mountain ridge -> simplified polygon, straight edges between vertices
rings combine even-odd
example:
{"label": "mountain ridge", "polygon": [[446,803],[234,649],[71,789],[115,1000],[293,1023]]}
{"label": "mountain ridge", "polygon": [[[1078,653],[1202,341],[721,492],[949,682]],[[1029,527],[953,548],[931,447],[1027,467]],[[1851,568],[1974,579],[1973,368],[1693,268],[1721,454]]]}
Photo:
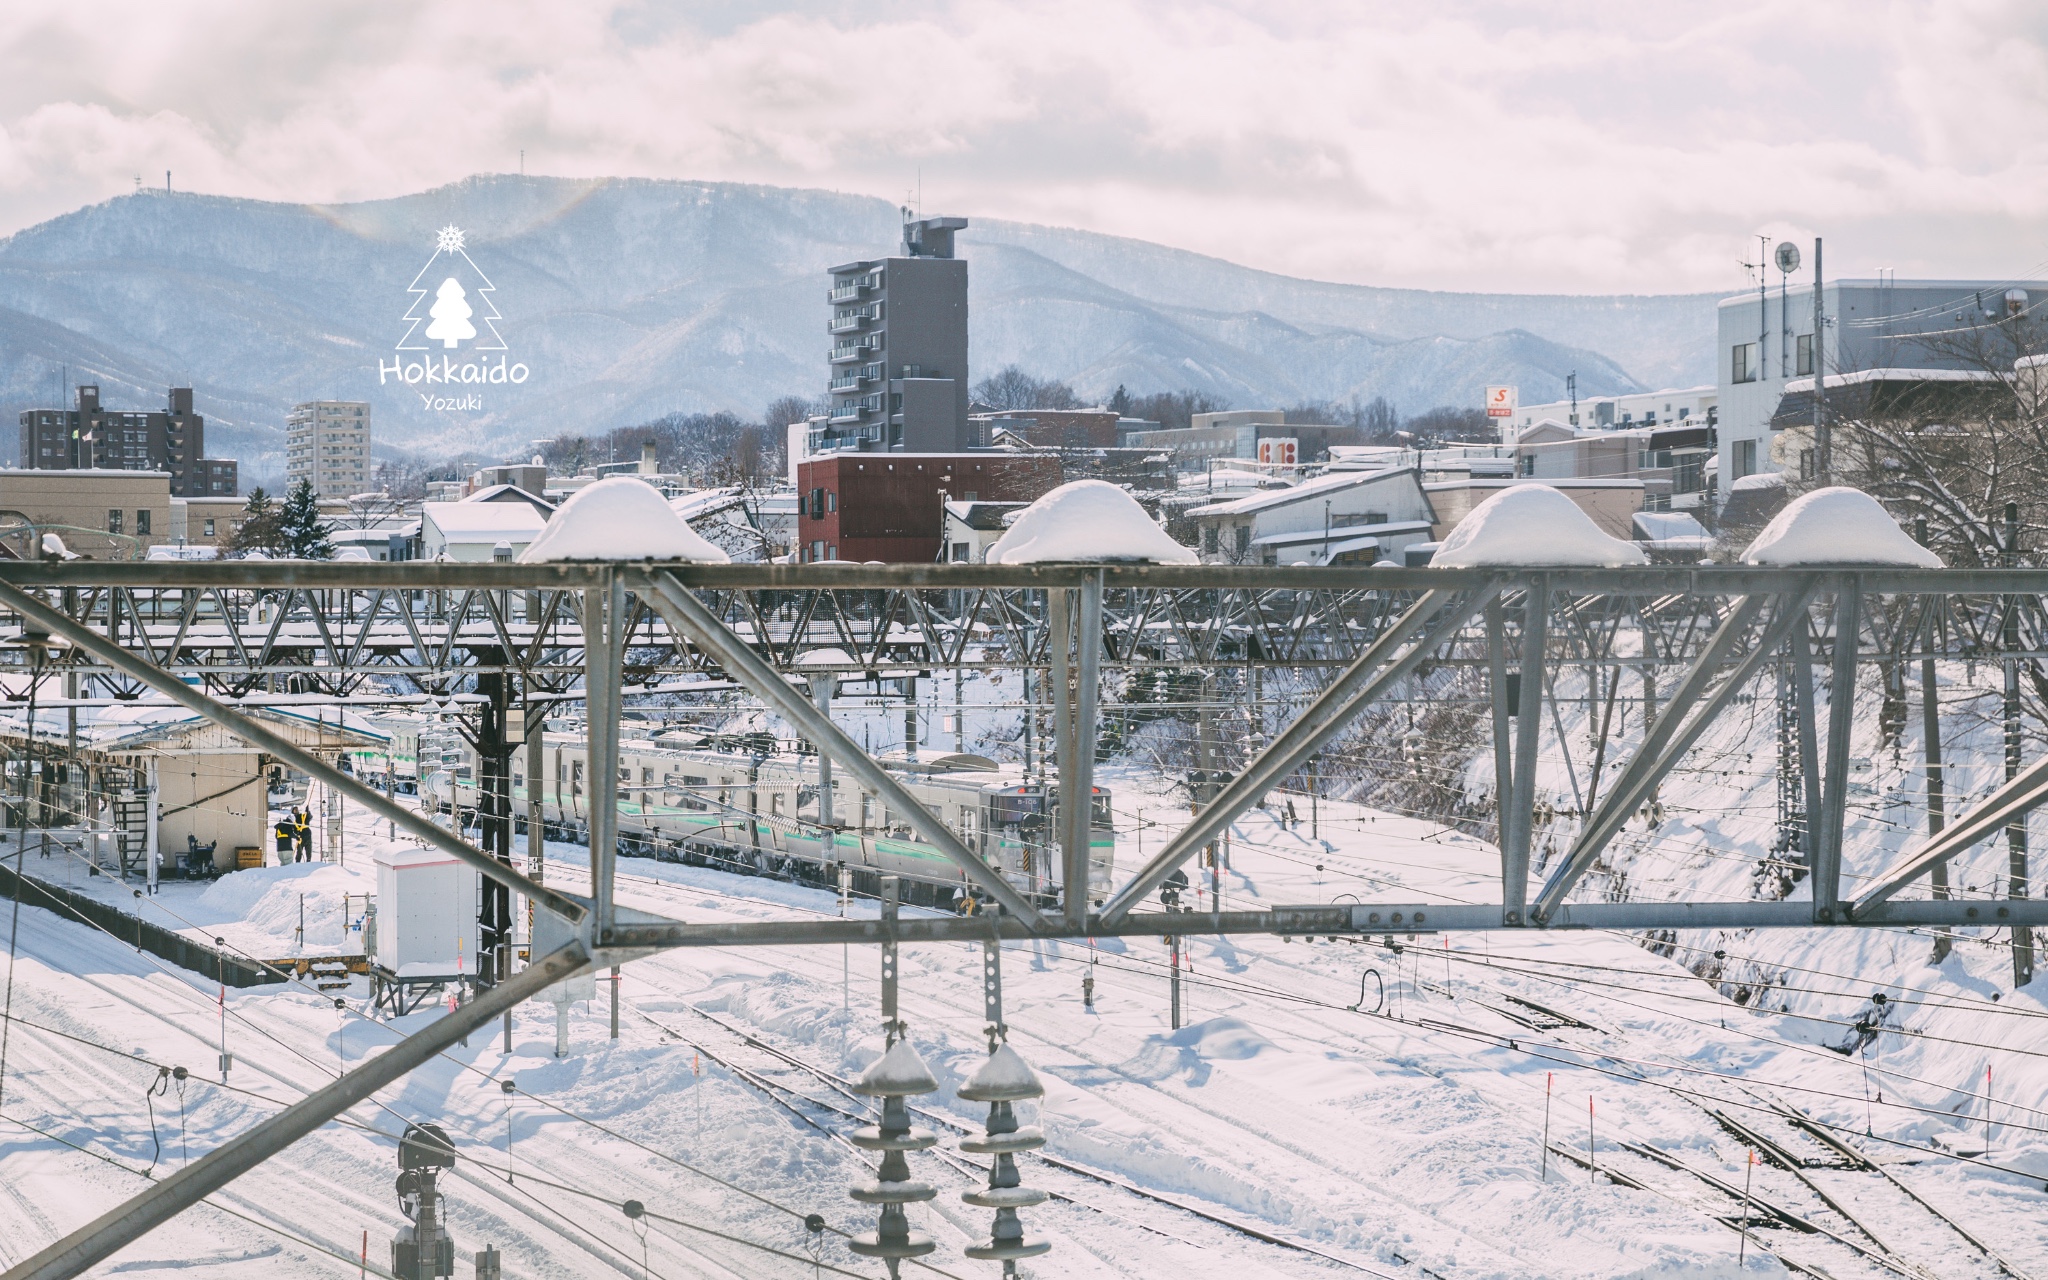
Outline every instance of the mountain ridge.
{"label": "mountain ridge", "polygon": [[[520,452],[536,437],[598,431],[671,413],[728,409],[753,417],[774,396],[821,394],[826,379],[825,268],[895,251],[899,213],[884,200],[811,189],[656,179],[561,179],[479,175],[426,192],[347,204],[291,204],[232,197],[138,193],[87,206],[0,239],[0,414],[51,405],[59,381],[99,381],[111,408],[149,407],[171,383],[194,385],[214,456],[241,456],[252,479],[280,472],[283,413],[301,398],[370,400],[380,450]],[[1708,380],[1714,295],[1593,296],[1438,293],[1296,279],[1126,237],[977,218],[959,241],[970,266],[971,379],[1013,363],[1097,398],[1113,390],[1205,390],[1243,407],[1384,396],[1407,410],[1477,401],[1485,383],[1518,382],[1527,401],[1554,397],[1574,369],[1583,395]],[[510,359],[529,366],[526,384],[481,388],[482,412],[434,412],[389,374],[414,279],[443,225],[459,226],[492,284]]]}

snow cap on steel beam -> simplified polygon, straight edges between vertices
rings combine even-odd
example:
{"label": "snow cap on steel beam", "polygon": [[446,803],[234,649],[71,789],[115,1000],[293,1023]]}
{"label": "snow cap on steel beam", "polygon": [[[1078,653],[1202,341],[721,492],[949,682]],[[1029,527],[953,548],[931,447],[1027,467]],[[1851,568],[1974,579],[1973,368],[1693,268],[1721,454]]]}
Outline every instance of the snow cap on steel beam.
{"label": "snow cap on steel beam", "polygon": [[1569,496],[1545,484],[1518,484],[1501,490],[1466,514],[1430,559],[1432,567],[1609,567],[1644,564],[1648,560],[1641,547],[1606,534]]}
{"label": "snow cap on steel beam", "polygon": [[1891,566],[1933,569],[1945,567],[1940,557],[1914,541],[1873,497],[1859,490],[1842,485],[1813,490],[1793,501],[1777,514],[1743,553],[1744,564],[1775,567],[1854,566]]}
{"label": "snow cap on steel beam", "polygon": [[1198,564],[1197,553],[1173,540],[1124,489],[1100,480],[1084,479],[1067,483],[1043,495],[1017,516],[1006,533],[986,553],[990,564],[1112,563]]}
{"label": "snow cap on steel beam", "polygon": [[562,561],[647,561],[707,563],[729,563],[729,555],[693,531],[650,483],[631,476],[610,476],[576,492],[553,514],[543,532],[519,555],[519,562],[529,564]]}

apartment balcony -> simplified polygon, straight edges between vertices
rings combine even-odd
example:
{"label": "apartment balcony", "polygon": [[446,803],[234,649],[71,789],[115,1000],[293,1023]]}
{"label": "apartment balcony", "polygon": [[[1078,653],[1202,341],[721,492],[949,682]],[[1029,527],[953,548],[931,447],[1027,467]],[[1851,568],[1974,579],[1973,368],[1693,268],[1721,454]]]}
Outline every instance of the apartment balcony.
{"label": "apartment balcony", "polygon": [[831,379],[829,390],[834,393],[853,391],[857,390],[868,382],[876,380],[880,377],[880,366],[871,364]]}
{"label": "apartment balcony", "polygon": [[828,324],[828,331],[834,333],[843,333],[857,331],[872,321],[880,318],[875,308],[860,308],[835,313]]}
{"label": "apartment balcony", "polygon": [[834,304],[856,301],[865,293],[876,286],[877,282],[873,276],[859,276],[828,290],[828,301]]}
{"label": "apartment balcony", "polygon": [[869,352],[880,348],[880,335],[876,333],[850,343],[842,343],[832,348],[830,355],[830,363],[842,364],[864,359]]}
{"label": "apartment balcony", "polygon": [[857,423],[865,418],[867,411],[857,402],[846,402],[834,407],[829,422],[835,426]]}

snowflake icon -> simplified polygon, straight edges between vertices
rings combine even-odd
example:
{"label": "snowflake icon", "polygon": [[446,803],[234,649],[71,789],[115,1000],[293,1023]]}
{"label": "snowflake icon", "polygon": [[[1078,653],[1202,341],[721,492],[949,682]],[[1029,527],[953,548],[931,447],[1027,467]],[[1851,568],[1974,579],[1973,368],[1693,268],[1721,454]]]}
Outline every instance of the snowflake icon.
{"label": "snowflake icon", "polygon": [[463,231],[458,227],[451,224],[439,230],[436,241],[437,252],[448,253],[460,251],[465,247],[465,239]]}

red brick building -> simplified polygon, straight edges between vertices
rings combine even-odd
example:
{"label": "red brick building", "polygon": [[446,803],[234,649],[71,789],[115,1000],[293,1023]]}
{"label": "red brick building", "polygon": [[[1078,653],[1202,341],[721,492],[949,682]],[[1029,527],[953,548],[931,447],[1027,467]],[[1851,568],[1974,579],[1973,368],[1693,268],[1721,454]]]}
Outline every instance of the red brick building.
{"label": "red brick building", "polygon": [[887,452],[841,453],[799,462],[799,490],[802,501],[798,530],[798,559],[806,563],[820,560],[928,562],[938,559],[945,500],[1030,502],[1062,484],[1062,466],[1056,455],[988,453],[922,454]]}

